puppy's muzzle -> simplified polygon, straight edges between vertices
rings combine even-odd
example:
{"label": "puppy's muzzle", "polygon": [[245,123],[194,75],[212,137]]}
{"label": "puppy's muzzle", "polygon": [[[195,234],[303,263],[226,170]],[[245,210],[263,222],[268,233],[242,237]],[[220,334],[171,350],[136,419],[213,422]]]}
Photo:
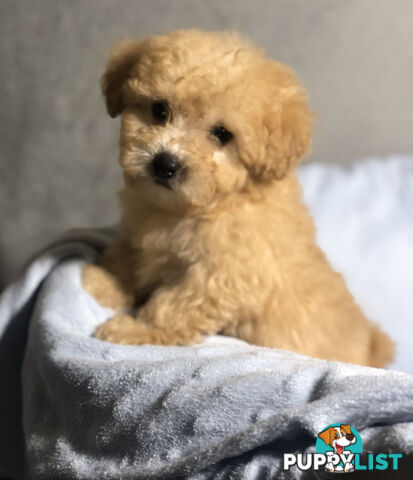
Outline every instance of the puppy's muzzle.
{"label": "puppy's muzzle", "polygon": [[153,157],[150,167],[151,173],[156,183],[160,184],[165,187],[170,188],[170,182],[179,174],[182,169],[182,164],[178,158],[174,155],[166,151],[158,153]]}

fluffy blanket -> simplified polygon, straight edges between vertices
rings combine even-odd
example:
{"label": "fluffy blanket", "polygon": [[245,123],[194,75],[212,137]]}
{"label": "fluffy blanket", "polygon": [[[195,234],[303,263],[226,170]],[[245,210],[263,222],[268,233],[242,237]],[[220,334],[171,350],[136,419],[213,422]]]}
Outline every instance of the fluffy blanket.
{"label": "fluffy blanket", "polygon": [[[314,452],[317,434],[329,424],[339,422],[352,425],[361,433],[365,452],[402,452],[399,472],[380,472],[380,478],[407,478],[413,467],[413,375],[392,370],[380,370],[308,358],[288,352],[255,347],[233,339],[212,336],[204,344],[194,347],[126,346],[114,345],[94,339],[91,334],[112,312],[99,306],[81,287],[81,268],[92,260],[113,236],[112,230],[74,231],[47,249],[32,262],[19,280],[5,291],[0,301],[0,476],[52,479],[141,479],[164,478],[217,479],[268,479],[325,478],[322,472],[283,471],[283,453]],[[318,166],[309,166],[301,172],[306,198],[315,214],[322,244],[329,238],[329,228],[335,229],[333,246],[324,245],[334,264],[347,274],[353,291],[368,290],[379,306],[377,312],[387,316],[392,310],[385,302],[396,304],[393,313],[382,325],[399,341],[399,353],[395,366],[407,370],[413,367],[408,345],[413,336],[404,322],[412,308],[411,288],[413,283],[412,248],[404,236],[412,238],[411,214],[406,203],[413,191],[405,191],[405,184],[413,180],[413,161],[407,158],[378,163],[373,161],[362,164],[349,172]],[[375,274],[372,284],[357,283],[358,273],[365,279],[372,252],[379,247],[380,261],[389,274],[388,293]],[[352,250],[365,232],[370,232],[365,248],[356,255]],[[347,270],[345,263],[353,254],[356,259]],[[369,307],[368,295],[359,301]],[[388,239],[388,249],[381,240],[382,235]],[[392,238],[391,225],[397,232]],[[393,193],[382,191],[383,185]],[[364,203],[357,202],[364,195]]]}

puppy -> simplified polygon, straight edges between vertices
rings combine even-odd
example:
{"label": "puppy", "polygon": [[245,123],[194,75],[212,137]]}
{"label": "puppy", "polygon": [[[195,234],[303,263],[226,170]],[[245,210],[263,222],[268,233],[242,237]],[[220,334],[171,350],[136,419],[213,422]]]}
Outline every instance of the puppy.
{"label": "puppy", "polygon": [[306,94],[291,69],[280,63],[267,59],[262,51],[235,34],[188,30],[121,44],[112,52],[101,83],[109,115],[115,117],[121,113],[120,157],[125,187],[119,194],[123,213],[120,238],[103,256],[100,265],[88,267],[84,273],[84,286],[101,304],[127,312],[134,303],[135,313],[117,314],[96,331],[96,338],[123,344],[189,345],[201,341],[203,336],[218,333],[234,336],[254,344],[290,350],[315,357],[380,367],[391,361],[393,348],[390,339],[365,317],[347,289],[343,278],[333,270],[316,244],[313,222],[303,202],[295,168],[302,157],[309,151],[313,118],[307,104]]}
{"label": "puppy", "polygon": [[[339,427],[329,427],[318,435],[326,444],[333,448],[334,451],[326,452],[326,456],[339,455],[347,455],[352,453],[344,448],[347,446],[352,445],[358,441],[352,432],[350,425],[341,424]],[[338,465],[334,468],[334,462],[328,461],[326,465],[326,469],[332,472],[335,471],[343,471],[348,472],[354,469],[352,462],[344,462],[344,467]]]}

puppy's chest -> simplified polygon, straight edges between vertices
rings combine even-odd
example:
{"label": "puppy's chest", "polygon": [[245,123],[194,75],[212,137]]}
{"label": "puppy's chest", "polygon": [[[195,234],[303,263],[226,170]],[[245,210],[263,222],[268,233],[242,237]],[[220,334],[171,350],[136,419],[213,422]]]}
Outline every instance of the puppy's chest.
{"label": "puppy's chest", "polygon": [[162,284],[172,282],[177,278],[183,275],[187,268],[199,259],[201,249],[197,238],[199,228],[197,220],[187,219],[181,222],[161,221],[157,222],[152,220],[141,224],[140,229],[131,237],[131,244],[136,253],[135,260],[135,276],[139,287],[150,285],[153,288]]}

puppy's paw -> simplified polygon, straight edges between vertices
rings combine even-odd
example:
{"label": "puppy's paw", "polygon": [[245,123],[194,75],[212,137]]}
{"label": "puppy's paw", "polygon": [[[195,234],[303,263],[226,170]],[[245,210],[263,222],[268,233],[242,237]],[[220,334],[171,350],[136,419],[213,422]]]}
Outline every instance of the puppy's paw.
{"label": "puppy's paw", "polygon": [[118,315],[113,317],[96,329],[95,337],[99,339],[114,343],[129,345],[142,345],[146,344],[157,345],[174,345],[174,339],[167,331],[151,327],[142,323],[135,318],[129,315]]}
{"label": "puppy's paw", "polygon": [[82,281],[84,289],[97,300],[99,304],[105,307],[117,310],[128,308],[133,304],[133,297],[131,294],[124,291],[116,277],[100,266],[91,264],[86,266],[83,271],[82,277]]}
{"label": "puppy's paw", "polygon": [[113,317],[97,328],[94,335],[96,338],[110,342],[129,345],[167,345],[171,346],[186,345],[197,343],[202,340],[202,336],[197,332],[187,330],[178,332],[155,327],[143,323],[129,315],[118,315]]}
{"label": "puppy's paw", "polygon": [[352,463],[346,463],[344,469],[345,472],[348,472],[354,470],[354,467]]}
{"label": "puppy's paw", "polygon": [[133,339],[136,339],[136,334],[140,328],[135,318],[129,315],[116,315],[97,328],[94,334],[95,337],[99,339],[114,343],[129,344],[134,344]]}

